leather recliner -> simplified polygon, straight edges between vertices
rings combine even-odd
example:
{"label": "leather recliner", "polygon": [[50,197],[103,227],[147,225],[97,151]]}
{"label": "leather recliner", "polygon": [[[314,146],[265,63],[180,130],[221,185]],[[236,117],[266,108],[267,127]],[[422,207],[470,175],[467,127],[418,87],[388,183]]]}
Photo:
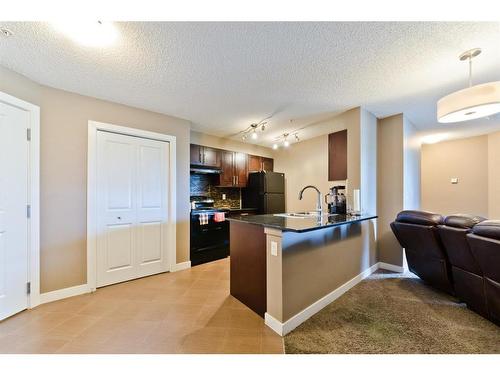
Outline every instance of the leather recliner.
{"label": "leather recliner", "polygon": [[467,234],[467,239],[470,245],[472,253],[483,273],[484,277],[484,284],[486,300],[486,307],[489,317],[489,319],[500,325],[500,220],[487,220],[478,224],[472,228],[472,233]]}
{"label": "leather recliner", "polygon": [[470,233],[473,227],[486,219],[478,216],[457,214],[448,216],[444,220],[444,225],[439,226],[439,234],[452,267],[451,267],[454,286],[456,295],[461,301],[466,303],[469,308],[483,316],[487,317],[486,300],[484,289],[484,282],[483,273],[478,263],[475,259],[473,255],[467,239],[467,234]]}
{"label": "leather recliner", "polygon": [[396,220],[390,225],[393,231],[400,244],[405,250],[409,268],[414,273],[433,286],[443,291],[454,294],[450,265],[438,232],[438,225],[443,224],[443,217],[438,214],[422,211],[403,211],[398,214]]}

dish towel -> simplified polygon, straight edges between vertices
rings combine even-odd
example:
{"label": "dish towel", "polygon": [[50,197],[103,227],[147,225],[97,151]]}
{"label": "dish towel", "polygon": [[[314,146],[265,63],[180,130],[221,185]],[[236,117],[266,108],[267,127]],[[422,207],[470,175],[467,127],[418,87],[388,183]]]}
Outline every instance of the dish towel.
{"label": "dish towel", "polygon": [[209,215],[206,213],[200,213],[199,215],[199,219],[200,225],[207,225],[209,221]]}
{"label": "dish towel", "polygon": [[216,212],[214,216],[214,221],[217,222],[221,222],[225,221],[225,213],[223,212]]}

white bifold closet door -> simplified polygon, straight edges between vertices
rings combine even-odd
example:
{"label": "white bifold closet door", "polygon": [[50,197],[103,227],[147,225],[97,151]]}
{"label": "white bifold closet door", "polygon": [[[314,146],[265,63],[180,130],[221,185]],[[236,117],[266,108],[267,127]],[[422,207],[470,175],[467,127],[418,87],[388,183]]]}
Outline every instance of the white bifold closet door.
{"label": "white bifold closet door", "polygon": [[30,117],[29,113],[11,105],[0,103],[0,321],[27,308],[28,300],[27,282],[28,278],[28,218],[27,211],[29,182],[28,178],[29,172],[29,149],[27,137],[27,132],[30,122]]}
{"label": "white bifold closet door", "polygon": [[148,139],[102,131],[97,131],[97,243],[97,287],[103,286],[157,273],[169,271],[169,264],[167,245],[168,226],[169,167],[169,142]]}

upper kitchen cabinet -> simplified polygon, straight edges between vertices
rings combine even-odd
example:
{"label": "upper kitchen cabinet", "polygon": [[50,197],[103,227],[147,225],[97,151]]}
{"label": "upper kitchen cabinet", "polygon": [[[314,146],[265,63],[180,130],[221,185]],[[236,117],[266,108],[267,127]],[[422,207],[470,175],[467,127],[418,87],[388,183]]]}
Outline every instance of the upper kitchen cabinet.
{"label": "upper kitchen cabinet", "polygon": [[341,131],[329,134],[328,139],[328,169],[329,181],[347,180],[347,130]]}
{"label": "upper kitchen cabinet", "polygon": [[262,160],[262,170],[265,171],[272,172],[274,169],[274,160],[271,158],[267,158],[263,157]]}
{"label": "upper kitchen cabinet", "polygon": [[221,167],[221,151],[213,148],[192,144],[190,146],[190,163],[193,165],[197,165],[211,167]]}
{"label": "upper kitchen cabinet", "polygon": [[250,155],[248,155],[248,171],[249,173],[254,172],[258,172],[262,170],[262,161],[260,156]]}
{"label": "upper kitchen cabinet", "polygon": [[220,186],[229,187],[246,187],[248,171],[247,166],[247,154],[243,153],[234,152],[228,151],[221,151],[221,163]]}
{"label": "upper kitchen cabinet", "polygon": [[273,171],[273,159],[259,156],[252,155],[248,155],[248,171],[249,173],[253,172],[266,171]]}
{"label": "upper kitchen cabinet", "polygon": [[221,153],[221,168],[220,181],[219,186],[226,186],[230,187],[235,185],[234,164],[234,152],[222,150]]}
{"label": "upper kitchen cabinet", "polygon": [[247,183],[248,176],[247,161],[247,154],[243,153],[235,153],[234,164],[234,172],[236,179],[236,186],[239,187],[246,187]]}

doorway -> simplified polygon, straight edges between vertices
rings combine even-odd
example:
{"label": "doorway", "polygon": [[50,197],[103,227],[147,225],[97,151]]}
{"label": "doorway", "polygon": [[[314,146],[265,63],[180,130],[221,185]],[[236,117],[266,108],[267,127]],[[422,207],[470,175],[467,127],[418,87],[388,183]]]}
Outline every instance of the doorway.
{"label": "doorway", "polygon": [[6,94],[0,92],[0,321],[23,310],[37,306],[39,302],[39,112],[39,107]]}
{"label": "doorway", "polygon": [[88,195],[88,281],[91,289],[168,271],[175,262],[175,137],[146,131],[90,121],[89,126]]}

